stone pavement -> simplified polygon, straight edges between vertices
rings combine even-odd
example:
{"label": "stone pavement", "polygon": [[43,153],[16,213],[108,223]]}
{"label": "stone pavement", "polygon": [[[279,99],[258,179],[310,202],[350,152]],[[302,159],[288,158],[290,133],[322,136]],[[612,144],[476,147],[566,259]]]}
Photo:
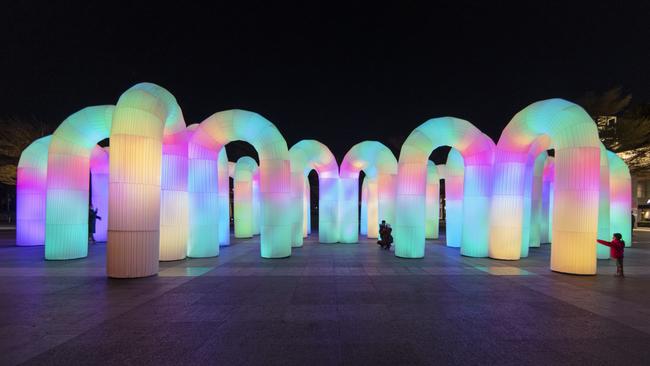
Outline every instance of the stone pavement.
{"label": "stone pavement", "polygon": [[258,239],[238,240],[232,245],[221,249],[220,257],[161,263],[160,275],[131,281],[105,278],[105,245],[92,245],[88,259],[68,261],[43,261],[43,247],[25,248],[10,247],[11,237],[0,238],[0,364],[147,364],[364,365],[472,364],[517,365],[650,365],[650,231],[635,231],[637,242],[626,253],[626,280],[613,277],[615,266],[609,261],[599,261],[599,276],[573,276],[548,271],[550,246],[531,250],[530,257],[516,262],[460,257],[458,249],[445,247],[440,240],[428,242],[425,259],[398,259],[368,240],[356,245],[317,243],[314,235],[288,259],[260,259]]}

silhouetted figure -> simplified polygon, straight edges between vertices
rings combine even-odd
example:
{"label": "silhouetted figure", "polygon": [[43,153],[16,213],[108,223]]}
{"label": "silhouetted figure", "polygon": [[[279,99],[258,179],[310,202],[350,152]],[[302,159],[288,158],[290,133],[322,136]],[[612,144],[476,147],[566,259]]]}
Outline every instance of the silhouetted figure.
{"label": "silhouetted figure", "polygon": [[622,235],[619,233],[614,233],[613,236],[612,241],[610,242],[598,239],[597,242],[604,245],[610,247],[610,257],[616,260],[617,268],[616,276],[624,277],[623,264],[624,251],[625,243],[622,239]]}
{"label": "silhouetted figure", "polygon": [[380,227],[379,233],[380,239],[377,243],[381,246],[382,249],[386,249],[386,250],[390,249],[390,247],[393,241],[392,233],[392,229],[390,225],[386,224],[385,220],[382,220],[382,224],[381,222],[379,229]]}
{"label": "silhouetted figure", "polygon": [[93,243],[93,244],[96,243],[94,236],[94,234],[96,230],[96,221],[97,219],[101,220],[101,217],[97,215],[98,209],[93,209],[92,203],[89,208],[89,218],[88,222],[89,228],[89,241]]}

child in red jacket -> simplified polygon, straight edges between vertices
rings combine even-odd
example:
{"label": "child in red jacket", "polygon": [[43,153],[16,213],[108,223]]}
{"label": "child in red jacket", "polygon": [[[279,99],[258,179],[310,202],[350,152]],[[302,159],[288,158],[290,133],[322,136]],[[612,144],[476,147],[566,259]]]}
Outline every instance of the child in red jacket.
{"label": "child in red jacket", "polygon": [[617,271],[616,276],[624,277],[623,266],[623,262],[625,242],[622,239],[622,235],[619,233],[614,233],[613,236],[612,241],[610,242],[598,239],[597,242],[606,246],[610,247],[610,254],[611,258],[615,259],[617,264]]}

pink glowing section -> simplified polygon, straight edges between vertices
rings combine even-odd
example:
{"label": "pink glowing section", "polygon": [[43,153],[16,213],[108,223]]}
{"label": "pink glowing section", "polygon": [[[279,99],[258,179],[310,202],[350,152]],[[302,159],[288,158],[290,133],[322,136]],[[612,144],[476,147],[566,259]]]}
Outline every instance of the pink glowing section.
{"label": "pink glowing section", "polygon": [[632,246],[631,212],[632,200],[631,202],[632,193],[630,172],[628,167],[620,157],[613,153],[608,151],[607,156],[609,165],[610,213],[610,231],[613,233],[621,233],[625,242],[627,247]]}
{"label": "pink glowing section", "polygon": [[301,140],[292,147],[289,152],[291,162],[292,182],[292,247],[302,246],[302,228],[305,218],[302,211],[303,193],[302,177],[307,176],[312,169],[317,172],[319,180],[319,242],[324,243],[334,243],[339,241],[339,169],[335,158],[327,146],[316,140]]}
{"label": "pink glowing section", "polygon": [[109,149],[96,146],[92,151],[90,159],[91,187],[91,204],[97,211],[97,215],[102,219],[97,219],[95,225],[96,230],[94,236],[95,240],[99,242],[107,242],[108,220],[108,191],[109,169]]}
{"label": "pink glowing section", "polygon": [[160,239],[159,248],[161,261],[171,261],[186,258],[189,225],[188,218],[188,185],[187,130],[182,130],[172,134],[166,134],[163,139],[161,187],[160,228]]}
{"label": "pink glowing section", "polygon": [[[219,215],[218,220],[219,246],[226,246],[230,245],[230,194],[229,171],[229,165],[227,153],[225,147],[222,147],[218,155],[218,199]],[[260,233],[258,229],[256,233]]]}
{"label": "pink glowing section", "polygon": [[474,126],[467,121],[451,117],[430,119],[418,127],[409,135],[400,152],[397,190],[397,206],[396,223],[394,231],[396,249],[395,256],[410,258],[419,258],[424,256],[425,229],[424,224],[427,166],[428,157],[435,148],[442,146],[450,146],[458,150],[463,157],[465,166],[465,172],[463,200],[472,203],[473,210],[463,210],[462,222],[473,222],[472,228],[466,227],[461,239],[461,254],[478,257],[487,256],[488,240],[488,213],[491,184],[491,170],[494,159],[494,143]]}
{"label": "pink glowing section", "polygon": [[598,221],[600,144],[595,123],[583,109],[576,105],[560,99],[552,99],[535,103],[516,114],[504,130],[497,146],[492,200],[490,234],[490,256],[499,259],[520,259],[523,244],[524,198],[526,167],[532,145],[540,138],[548,138],[551,146],[555,151],[555,165],[556,173],[553,200],[553,244],[551,254],[551,270],[577,274],[594,274],[596,270],[596,249],[595,242]]}
{"label": "pink glowing section", "polygon": [[48,150],[52,136],[46,136],[34,141],[22,152],[17,169],[16,192],[16,246],[27,246],[44,245],[45,241],[46,198],[47,186],[47,172]]}
{"label": "pink glowing section", "polygon": [[84,108],[65,119],[53,134],[48,153],[48,160],[46,216],[45,258],[51,260],[60,260],[82,258],[87,256],[88,251],[89,183],[91,154],[97,143],[110,135],[114,106],[97,106]]}
{"label": "pink glowing section", "polygon": [[[367,223],[367,235],[372,238],[377,236],[376,232],[380,221],[384,220],[391,225],[395,224],[397,172],[397,160],[389,149],[378,141],[365,141],[353,146],[346,154],[341,165],[340,172],[341,176],[340,183],[341,194],[339,203],[341,239],[342,243],[357,243],[359,232],[359,172],[364,171],[368,180]],[[377,214],[374,216],[375,205],[375,201]]]}

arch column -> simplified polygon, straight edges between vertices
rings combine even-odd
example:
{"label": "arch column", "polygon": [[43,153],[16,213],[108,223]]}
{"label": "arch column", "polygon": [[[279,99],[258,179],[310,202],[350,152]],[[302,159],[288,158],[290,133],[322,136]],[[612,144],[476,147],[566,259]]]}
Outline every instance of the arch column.
{"label": "arch column", "polygon": [[235,166],[234,189],[234,212],[235,238],[251,238],[254,232],[253,227],[254,223],[253,208],[253,175],[258,166],[255,160],[249,157],[242,157],[237,162]]}
{"label": "arch column", "polygon": [[45,251],[45,258],[49,260],[62,260],[82,258],[88,255],[88,235],[90,159],[92,150],[98,142],[109,136],[114,106],[97,106],[84,108],[65,119],[56,130],[52,136],[48,154]]}
{"label": "arch column", "polygon": [[429,161],[427,167],[426,205],[425,224],[425,239],[438,239],[439,235],[439,211],[440,189],[440,185],[438,171],[435,164],[431,161]]}
{"label": "arch column", "polygon": [[607,156],[609,164],[610,214],[610,231],[613,233],[621,233],[628,248],[632,245],[631,213],[632,199],[632,189],[630,172],[628,167],[622,159],[612,152],[607,151]]}
{"label": "arch column", "polygon": [[33,141],[22,153],[17,168],[16,191],[16,246],[29,246],[44,245],[45,241],[47,178],[48,153],[51,136],[46,136]]}
{"label": "arch column", "polygon": [[[607,151],[604,146],[601,145],[600,158],[600,166],[599,179],[600,183],[599,188],[599,199],[598,222],[598,229],[597,238],[606,238],[603,240],[609,240],[612,236],[613,232],[610,231],[610,172],[608,160]],[[610,248],[603,245],[597,245],[596,249],[597,259],[610,259]]]}

